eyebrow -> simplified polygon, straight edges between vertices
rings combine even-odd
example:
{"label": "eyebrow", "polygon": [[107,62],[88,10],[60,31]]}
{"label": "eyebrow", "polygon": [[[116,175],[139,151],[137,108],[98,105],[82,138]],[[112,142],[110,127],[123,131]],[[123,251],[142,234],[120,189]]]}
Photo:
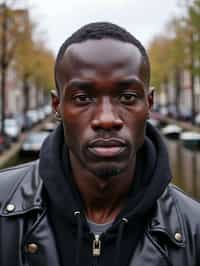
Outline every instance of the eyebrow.
{"label": "eyebrow", "polygon": [[82,90],[87,89],[91,89],[95,86],[94,85],[91,81],[79,80],[72,80],[67,84],[67,88],[75,88],[84,89]]}
{"label": "eyebrow", "polygon": [[145,86],[144,82],[136,78],[126,78],[128,79],[121,80],[117,82],[118,85],[123,87],[123,86],[138,85],[139,85],[145,88]]}
{"label": "eyebrow", "polygon": [[[83,90],[92,90],[95,86],[95,85],[92,81],[84,80],[74,79],[70,81],[69,82],[65,88],[66,89],[71,89],[75,88]],[[144,88],[145,88],[145,83],[139,79],[134,77],[129,77],[131,78],[126,78],[118,81],[114,84],[122,88],[122,90],[124,86],[127,87],[133,85],[138,85]]]}

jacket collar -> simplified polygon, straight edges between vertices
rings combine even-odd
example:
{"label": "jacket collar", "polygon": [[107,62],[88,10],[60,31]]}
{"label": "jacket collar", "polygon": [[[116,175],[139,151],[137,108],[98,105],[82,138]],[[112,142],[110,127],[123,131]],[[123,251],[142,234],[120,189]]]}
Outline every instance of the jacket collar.
{"label": "jacket collar", "polygon": [[164,192],[158,200],[157,203],[156,207],[154,210],[153,217],[150,218],[150,222],[149,231],[157,236],[162,235],[166,237],[172,242],[176,245],[180,247],[184,247],[186,239],[183,224],[183,220],[177,204],[175,196],[173,193],[173,186],[171,183],[165,190]]}

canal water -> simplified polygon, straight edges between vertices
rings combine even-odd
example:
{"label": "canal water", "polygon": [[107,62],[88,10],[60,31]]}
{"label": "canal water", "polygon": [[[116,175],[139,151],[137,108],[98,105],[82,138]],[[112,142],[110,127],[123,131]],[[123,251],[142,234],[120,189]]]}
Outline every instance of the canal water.
{"label": "canal water", "polygon": [[189,150],[188,148],[185,148],[179,140],[172,140],[165,138],[165,142],[166,142],[169,154],[170,162],[172,170],[173,176],[173,183],[174,183],[180,187],[189,194],[195,198],[199,200],[200,200],[200,151]]}
{"label": "canal water", "polygon": [[[172,182],[177,185],[181,188],[187,193],[196,199],[200,200],[200,151],[192,151],[186,148],[177,140],[172,140],[164,138],[168,149],[170,162],[172,170],[173,176]],[[11,166],[30,161],[36,158],[21,158],[18,153],[7,165],[3,166],[6,167]]]}

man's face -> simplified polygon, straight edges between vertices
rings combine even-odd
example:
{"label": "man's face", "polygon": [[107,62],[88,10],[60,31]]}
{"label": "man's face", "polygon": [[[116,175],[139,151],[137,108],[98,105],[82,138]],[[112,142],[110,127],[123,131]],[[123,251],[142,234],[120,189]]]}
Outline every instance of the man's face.
{"label": "man's face", "polygon": [[145,84],[146,76],[145,66],[142,63],[142,56],[138,48],[131,44],[109,39],[101,40],[90,40],[80,43],[71,45],[66,51],[58,67],[58,80],[60,87],[60,94],[59,98],[53,100],[54,109],[60,112],[63,121],[65,136],[65,140],[69,148],[71,158],[83,168],[99,177],[113,176],[121,173],[127,169],[134,162],[137,150],[142,144],[144,140],[145,128],[145,122],[148,116],[149,109],[152,104],[152,95],[148,95],[148,89]]}

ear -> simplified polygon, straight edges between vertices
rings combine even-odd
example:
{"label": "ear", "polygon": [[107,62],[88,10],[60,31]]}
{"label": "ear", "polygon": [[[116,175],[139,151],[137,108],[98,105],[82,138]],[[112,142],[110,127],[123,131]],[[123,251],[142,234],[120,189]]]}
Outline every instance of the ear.
{"label": "ear", "polygon": [[51,90],[51,98],[52,108],[55,113],[60,113],[60,99],[58,95],[56,90]]}
{"label": "ear", "polygon": [[154,87],[150,87],[149,90],[148,94],[147,98],[148,96],[148,101],[149,111],[151,111],[153,107],[154,101],[154,91],[155,91]]}

